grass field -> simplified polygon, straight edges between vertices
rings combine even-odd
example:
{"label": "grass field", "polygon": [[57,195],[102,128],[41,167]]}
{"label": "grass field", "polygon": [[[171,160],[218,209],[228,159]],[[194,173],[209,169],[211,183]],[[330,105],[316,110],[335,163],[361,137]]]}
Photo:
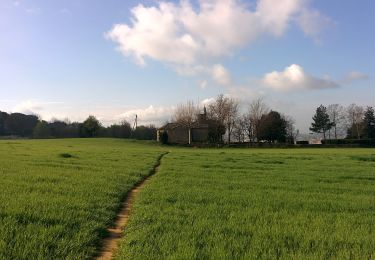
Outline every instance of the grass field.
{"label": "grass field", "polygon": [[144,189],[139,196],[118,256],[119,259],[240,259],[273,259],[277,258],[290,259],[325,259],[329,258],[344,259],[375,259],[375,150],[367,149],[269,149],[211,150],[177,149],[163,158],[163,163],[157,176]]}
{"label": "grass field", "polygon": [[68,139],[64,140],[30,140],[0,141],[0,259],[86,259],[92,257],[98,249],[108,226],[112,223],[121,202],[132,187],[151,171],[159,155],[168,149],[170,153],[163,157],[159,172],[149,181],[138,195],[117,256],[118,259],[195,259],[314,258],[357,258],[364,259],[375,258],[375,149],[197,149],[162,147],[152,144],[110,139]]}
{"label": "grass field", "polygon": [[156,146],[118,140],[104,139],[90,140],[52,140],[0,141],[0,259],[86,259],[94,255],[101,238],[105,235],[106,227],[112,223],[121,202],[128,191],[152,169],[161,150]]}

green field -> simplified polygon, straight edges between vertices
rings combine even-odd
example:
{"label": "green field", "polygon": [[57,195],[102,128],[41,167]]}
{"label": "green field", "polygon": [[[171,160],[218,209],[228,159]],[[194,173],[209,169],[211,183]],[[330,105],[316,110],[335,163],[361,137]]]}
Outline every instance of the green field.
{"label": "green field", "polygon": [[160,154],[169,149],[169,154],[163,157],[159,171],[145,186],[137,197],[117,258],[122,259],[204,259],[307,258],[370,259],[375,257],[375,149],[198,149],[162,147],[153,144],[110,139],[72,140],[18,141],[0,141],[0,258],[55,258],[88,258],[94,255],[107,226],[111,224],[121,201],[134,184],[149,173]]}
{"label": "green field", "polygon": [[0,259],[86,259],[94,255],[102,238],[106,233],[106,227],[112,223],[121,202],[131,188],[149,173],[162,151],[157,146],[124,141],[120,140],[102,139],[92,140],[76,139],[74,140],[52,140],[0,141]]}
{"label": "green field", "polygon": [[275,258],[296,259],[306,258],[321,259],[331,258],[346,259],[350,258],[361,259],[375,258],[375,149],[272,149],[208,150],[180,149],[165,156],[157,177],[147,185],[140,195],[123,240],[119,258],[137,259],[156,258],[164,259],[168,257],[178,259],[236,259],[240,258],[253,259],[262,258],[271,259]]}

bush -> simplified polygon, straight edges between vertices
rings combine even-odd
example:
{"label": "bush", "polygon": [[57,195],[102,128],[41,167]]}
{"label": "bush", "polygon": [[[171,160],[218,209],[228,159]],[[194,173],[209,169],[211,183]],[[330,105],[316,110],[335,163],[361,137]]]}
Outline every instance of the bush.
{"label": "bush", "polygon": [[296,144],[301,145],[308,145],[309,143],[309,141],[304,141],[306,140],[302,141],[297,141]]}

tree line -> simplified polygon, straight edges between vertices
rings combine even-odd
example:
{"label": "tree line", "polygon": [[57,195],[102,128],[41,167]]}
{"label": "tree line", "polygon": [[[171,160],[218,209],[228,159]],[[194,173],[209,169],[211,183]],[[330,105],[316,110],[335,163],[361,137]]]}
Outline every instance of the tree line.
{"label": "tree line", "polygon": [[[295,120],[291,117],[269,108],[261,98],[256,99],[250,102],[245,109],[241,109],[239,101],[233,98],[222,95],[218,95],[215,100],[207,105],[206,110],[207,118],[210,122],[209,141],[213,143],[232,142],[247,142],[294,143],[299,135],[299,131],[295,127]],[[83,122],[75,122],[65,121],[55,119],[49,122],[45,121],[34,115],[27,115],[20,113],[8,113],[0,111],[0,136],[16,136],[30,138],[64,138],[97,137],[131,138],[143,140],[155,140],[157,129],[152,125],[132,128],[129,122],[125,121],[106,127],[101,124],[97,118],[90,116]],[[345,107],[339,104],[331,104],[327,106],[320,105],[313,116],[310,131],[321,134],[323,139],[375,139],[375,119],[373,106],[365,107],[354,104]],[[175,110],[172,120],[188,128],[192,128],[199,114],[199,107],[193,102],[179,104]]]}
{"label": "tree line", "polygon": [[[265,103],[262,98],[255,99],[249,103],[246,108],[241,111],[239,101],[233,98],[222,95],[218,95],[215,100],[207,105],[207,116],[214,126],[210,131],[210,142],[250,142],[289,143],[293,144],[299,136],[299,130],[295,128],[295,120],[290,116],[281,113],[268,107]],[[331,104],[326,107],[321,105],[317,108],[311,124],[310,131],[317,133],[322,134],[322,139],[357,139],[375,139],[375,124],[374,109],[370,106],[366,108],[355,104],[345,107],[339,104]],[[197,119],[196,117],[199,113],[199,106],[190,101],[178,105],[173,116],[174,121],[188,128],[192,127]]]}
{"label": "tree line", "polygon": [[54,119],[49,122],[41,119],[35,115],[27,115],[20,113],[8,113],[0,111],[0,136],[14,136],[28,138],[72,138],[103,137],[126,138],[130,138],[142,140],[156,140],[156,127],[152,125],[146,126],[141,125],[135,128],[131,127],[130,123],[125,120],[117,124],[113,124],[107,127],[103,126],[96,117],[90,116],[83,122],[71,122],[68,120],[60,120]]}
{"label": "tree line", "polygon": [[313,132],[322,134],[323,139],[339,139],[339,137],[344,137],[347,139],[371,139],[375,138],[375,121],[374,108],[370,106],[365,107],[354,104],[345,107],[339,104],[332,104],[327,106],[321,105],[317,108],[310,129]]}
{"label": "tree line", "polygon": [[[209,137],[210,142],[257,142],[264,141],[272,143],[278,142],[281,143],[293,143],[297,136],[299,131],[295,129],[295,122],[293,118],[271,109],[267,106],[261,98],[253,100],[248,106],[245,113],[240,113],[240,104],[238,100],[222,95],[218,95],[214,101],[208,104],[206,110],[207,114],[207,118],[210,122]],[[197,115],[199,115],[199,106],[190,101],[189,102],[178,105],[173,116],[173,121],[190,129],[197,120]]]}

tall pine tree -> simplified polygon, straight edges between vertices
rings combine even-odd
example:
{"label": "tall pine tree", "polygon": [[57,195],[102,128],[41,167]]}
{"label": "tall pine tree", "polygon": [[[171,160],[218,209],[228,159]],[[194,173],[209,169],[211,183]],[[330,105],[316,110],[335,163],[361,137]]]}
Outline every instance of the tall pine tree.
{"label": "tall pine tree", "polygon": [[325,106],[321,105],[316,109],[316,112],[312,119],[313,119],[313,121],[310,128],[310,131],[317,133],[322,133],[324,138],[325,140],[326,138],[326,132],[334,126],[334,123],[330,122],[329,116],[327,112],[327,108]]}
{"label": "tall pine tree", "polygon": [[364,133],[367,138],[375,138],[375,115],[373,107],[367,107],[364,118]]}

